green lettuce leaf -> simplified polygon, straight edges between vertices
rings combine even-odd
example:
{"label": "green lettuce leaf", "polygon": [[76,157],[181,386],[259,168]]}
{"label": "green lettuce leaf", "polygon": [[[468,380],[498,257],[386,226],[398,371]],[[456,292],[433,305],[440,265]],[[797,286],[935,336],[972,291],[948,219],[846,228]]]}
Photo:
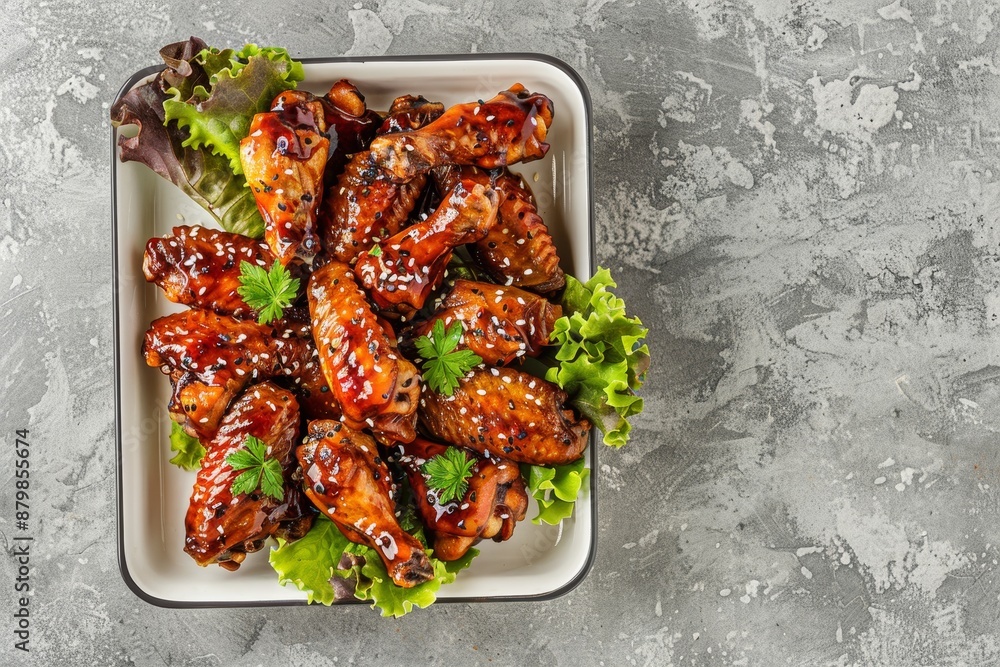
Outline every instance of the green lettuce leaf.
{"label": "green lettuce leaf", "polygon": [[273,99],[282,92],[295,87],[304,77],[304,70],[301,64],[290,57],[285,49],[248,44],[238,52],[231,49],[219,50],[212,48],[203,49],[193,60],[207,77],[207,81],[189,85],[173,86],[165,91],[170,97],[163,102],[166,122],[174,122],[189,133],[182,146],[196,149],[206,146],[214,153],[227,159],[231,172],[240,176],[243,172],[239,154],[239,143],[247,134],[254,115],[269,110]]}
{"label": "green lettuce leaf", "polygon": [[257,238],[263,235],[264,225],[252,193],[244,177],[233,173],[228,158],[215,154],[209,149],[190,146],[188,131],[165,119],[164,102],[171,97],[165,90],[188,91],[189,96],[197,88],[209,84],[209,75],[195,59],[205,48],[205,43],[195,37],[186,41],[168,45],[159,52],[167,67],[150,81],[129,91],[109,110],[114,126],[133,125],[138,127],[137,135],[119,137],[120,160],[140,162],[174,184],[209,213],[224,230]]}
{"label": "green lettuce leaf", "polygon": [[550,340],[556,349],[548,354],[549,368],[544,378],[557,384],[569,394],[571,403],[604,434],[603,443],[618,448],[627,443],[631,427],[627,419],[643,410],[643,400],[635,394],[643,383],[649,363],[649,351],[644,339],[648,332],[639,319],[626,316],[624,301],[613,294],[609,289],[617,286],[608,270],[599,267],[597,273],[584,284],[569,275],[561,304],[566,315],[556,320]]}
{"label": "green lettuce leaf", "polygon": [[357,584],[355,595],[358,599],[372,602],[372,607],[380,609],[383,617],[399,617],[409,612],[415,607],[425,608],[436,601],[437,594],[442,585],[454,582],[459,571],[468,567],[473,559],[480,552],[472,547],[459,561],[446,562],[433,557],[432,552],[428,552],[436,576],[432,580],[408,589],[397,586],[392,582],[382,561],[374,551],[366,546],[353,544],[348,548],[363,558],[363,564],[356,570]]}
{"label": "green lettuce leaf", "polygon": [[[381,559],[373,549],[348,541],[328,517],[320,515],[307,535],[297,541],[287,542],[279,538],[278,546],[270,552],[270,565],[277,572],[281,586],[290,583],[307,593],[308,602],[329,605],[342,598],[339,592],[344,582],[352,584],[354,598],[372,603],[372,607],[380,609],[383,617],[399,617],[409,612],[415,607],[425,608],[434,602],[442,585],[453,582],[458,572],[468,567],[479,552],[473,548],[462,558],[453,562],[445,562],[433,557],[433,551],[428,552],[435,574],[435,579],[408,589],[397,586],[392,582]],[[422,527],[410,528],[416,522],[405,519],[406,527],[426,546]],[[405,510],[401,519],[407,516]]]}
{"label": "green lettuce leaf", "polygon": [[551,467],[523,464],[521,470],[529,491],[538,503],[540,513],[531,520],[536,524],[544,523],[557,526],[562,520],[571,516],[581,489],[586,485],[589,478],[590,470],[584,467],[585,462],[582,458],[577,461],[569,464]]}
{"label": "green lettuce leaf", "polygon": [[271,550],[269,557],[269,562],[278,575],[280,585],[291,583],[307,594],[308,603],[317,602],[326,605],[332,604],[336,599],[335,591],[331,580],[338,571],[345,551],[351,543],[329,519],[321,515],[315,521],[309,532],[301,539],[290,542],[278,537],[278,547]]}
{"label": "green lettuce leaf", "polygon": [[171,421],[171,432],[169,436],[171,452],[177,452],[168,462],[189,471],[196,471],[200,469],[201,460],[206,452],[199,439],[186,433],[178,423]]}

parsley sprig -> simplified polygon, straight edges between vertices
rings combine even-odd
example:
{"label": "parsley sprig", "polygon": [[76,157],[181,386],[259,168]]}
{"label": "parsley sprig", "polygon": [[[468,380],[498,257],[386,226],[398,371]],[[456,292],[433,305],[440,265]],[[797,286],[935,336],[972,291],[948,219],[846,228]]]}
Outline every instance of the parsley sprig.
{"label": "parsley sprig", "polygon": [[240,287],[236,290],[248,305],[259,312],[258,321],[262,325],[281,317],[285,308],[289,307],[295,299],[300,285],[299,279],[291,277],[290,273],[277,259],[269,271],[244,260],[241,264]]}
{"label": "parsley sprig", "polygon": [[421,336],[415,342],[418,353],[423,359],[423,377],[431,389],[439,393],[450,396],[458,385],[458,379],[470,370],[482,362],[482,358],[469,350],[455,350],[463,334],[462,321],[455,321],[446,331],[442,320],[438,319],[435,323],[430,336]]}
{"label": "parsley sprig", "polygon": [[267,496],[279,501],[283,500],[283,480],[281,463],[275,458],[266,457],[267,446],[264,442],[253,436],[248,436],[244,444],[245,448],[234,451],[225,457],[225,461],[235,470],[245,470],[232,481],[231,490],[234,495],[253,493],[259,486]]}
{"label": "parsley sprig", "polygon": [[440,503],[445,503],[463,498],[468,488],[468,482],[475,464],[475,460],[469,459],[463,451],[454,447],[448,447],[446,451],[431,458],[421,466],[421,470],[427,477],[428,487],[439,492],[438,498]]}

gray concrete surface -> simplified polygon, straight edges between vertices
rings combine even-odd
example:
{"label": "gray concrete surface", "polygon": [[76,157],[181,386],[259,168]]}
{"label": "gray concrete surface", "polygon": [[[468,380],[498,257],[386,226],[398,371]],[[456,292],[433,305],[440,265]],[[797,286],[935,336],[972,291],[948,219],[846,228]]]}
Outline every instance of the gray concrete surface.
{"label": "gray concrete surface", "polygon": [[[47,665],[806,665],[984,665],[1000,663],[1000,458],[1000,348],[996,345],[1000,320],[1000,34],[996,2],[716,0],[466,3],[449,0],[265,3],[30,2],[7,0],[0,23],[0,370],[1,533],[11,548],[13,430],[28,425],[33,440],[35,546],[32,654],[13,650],[13,559],[0,560],[0,663]],[[536,50],[562,58],[580,71],[594,98],[598,256],[620,276],[621,292],[650,327],[654,362],[634,440],[625,451],[601,453],[599,553],[592,574],[574,593],[548,603],[439,606],[390,622],[360,607],[175,611],[149,607],[124,587],[115,559],[108,103],[130,72],[155,62],[158,46],[194,34],[221,46],[253,41],[285,45],[297,56]]]}

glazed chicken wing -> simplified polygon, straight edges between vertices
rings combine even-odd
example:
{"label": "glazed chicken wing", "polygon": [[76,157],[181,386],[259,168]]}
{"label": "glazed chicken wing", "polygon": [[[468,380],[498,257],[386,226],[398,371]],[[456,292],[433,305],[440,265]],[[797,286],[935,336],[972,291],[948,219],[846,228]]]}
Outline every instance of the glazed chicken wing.
{"label": "glazed chicken wing", "polygon": [[377,445],[371,437],[335,421],[310,422],[308,439],[296,452],[304,475],[305,493],[318,509],[334,522],[349,540],[369,546],[378,553],[394,583],[407,589],[434,578],[433,567],[422,546],[415,538],[401,528],[396,520],[390,472],[378,453]]}
{"label": "glazed chicken wing", "polygon": [[333,183],[352,154],[366,150],[383,120],[382,116],[376,112],[367,108],[364,97],[355,85],[343,78],[335,83],[324,97],[320,98],[324,110],[326,123],[331,141],[330,154],[324,181],[328,186]]}
{"label": "glazed chicken wing", "polygon": [[256,114],[247,135],[240,143],[240,157],[244,172],[265,223],[265,238],[274,255],[286,266],[296,255],[307,260],[312,258],[319,249],[316,219],[323,190],[323,176],[331,143],[326,136],[326,122],[322,103],[312,94],[302,91],[285,91],[275,98],[270,112]]}
{"label": "glazed chicken wing", "polygon": [[412,443],[400,444],[398,462],[406,471],[417,507],[424,524],[433,537],[433,551],[435,556],[446,561],[453,561],[462,557],[474,543],[481,539],[491,538],[498,542],[510,539],[517,522],[524,519],[528,502],[525,486],[516,463],[500,458],[481,458],[474,454],[470,454],[477,459],[462,499],[441,503],[438,492],[428,489],[427,477],[420,468],[426,461],[445,452],[449,446],[417,437]]}
{"label": "glazed chicken wing", "polygon": [[445,396],[429,389],[422,392],[420,418],[422,424],[432,436],[452,444],[473,449],[487,456],[502,456],[518,462],[539,465],[562,465],[580,458],[587,444],[590,425],[589,420],[577,418],[573,411],[565,407],[567,395],[554,384],[511,368],[475,369],[461,380],[452,397]]}
{"label": "glazed chicken wing", "polygon": [[276,376],[296,376],[312,358],[312,346],[309,341],[271,327],[199,310],[188,310],[153,320],[145,336],[142,350],[148,365],[159,368],[174,380],[174,391],[169,408],[172,418],[183,426],[188,433],[203,439],[211,439],[231,402],[249,384]]}
{"label": "glazed chicken wing", "polygon": [[278,380],[284,383],[291,381],[290,387],[297,395],[303,416],[307,420],[340,419],[343,413],[340,403],[335,394],[330,388],[322,369],[318,351],[310,337],[307,344],[310,352],[307,359],[296,368],[284,369],[284,376],[279,376]]}
{"label": "glazed chicken wing", "polygon": [[[319,222],[324,248],[329,257],[353,265],[357,257],[368,251],[377,241],[397,234],[404,226],[426,183],[426,176],[422,174],[405,183],[395,183],[382,176],[370,152],[362,151],[353,155],[336,181],[327,190],[321,210]],[[395,132],[414,129],[440,115],[443,109],[441,105],[428,102],[424,99],[407,96],[395,100],[379,132]]]}
{"label": "glazed chicken wing", "polygon": [[374,165],[368,153],[358,153],[351,159],[338,179],[328,191],[321,213],[320,226],[324,248],[327,255],[335,260],[353,265],[358,257],[367,252],[377,241],[394,235],[402,229],[415,205],[426,182],[426,176],[419,176],[406,183],[398,184],[379,177],[380,172]]}
{"label": "glazed chicken wing", "polygon": [[463,181],[452,188],[435,211],[426,219],[379,243],[379,253],[365,253],[357,261],[354,270],[360,281],[367,289],[376,305],[383,311],[392,311],[408,318],[421,308],[429,295],[440,283],[454,247],[473,242],[483,237],[494,223],[497,207],[497,196],[493,190],[478,184],[467,183]]}
{"label": "glazed chicken wing", "polygon": [[[204,567],[215,562],[227,570],[237,570],[247,554],[263,549],[265,539],[274,534],[293,540],[305,534],[311,526],[313,514],[298,482],[292,480],[296,465],[294,450],[300,423],[298,404],[292,394],[269,383],[262,383],[250,387],[233,404],[223,419],[217,433],[206,445],[206,453],[196,480],[185,520],[186,534],[185,551]],[[235,470],[225,461],[226,457],[242,448],[250,435],[267,444],[269,458],[275,458],[281,463],[284,482],[283,498],[278,500],[266,495],[259,489],[247,494],[232,495],[231,485],[240,472]]]}
{"label": "glazed chicken wing", "polygon": [[378,130],[378,135],[400,132],[417,130],[439,118],[444,112],[444,106],[438,102],[431,102],[422,96],[404,95],[395,98],[391,105],[387,116]]}
{"label": "glazed chicken wing", "polygon": [[257,266],[270,267],[275,259],[266,244],[242,235],[194,226],[176,226],[168,237],[152,237],[147,243],[143,263],[143,269],[146,280],[159,286],[170,301],[242,319],[256,317],[256,311],[246,304],[237,291],[240,286],[240,262],[246,261]]}
{"label": "glazed chicken wing", "polygon": [[405,182],[436,167],[453,164],[492,168],[543,157],[549,148],[545,138],[553,117],[553,102],[543,95],[530,93],[519,83],[489,100],[457,105],[448,109],[440,118],[418,130],[384,135],[373,139],[370,149],[378,165],[396,182]]}
{"label": "glazed chicken wing", "polygon": [[539,215],[531,189],[521,176],[508,170],[486,171],[472,166],[438,171],[439,188],[446,190],[461,180],[469,180],[493,187],[497,190],[500,200],[496,223],[485,237],[472,246],[472,256],[497,282],[530,290],[542,294],[547,294],[562,288],[566,282],[555,245],[547,227]]}
{"label": "glazed chicken wing", "polygon": [[441,320],[446,328],[454,321],[461,321],[465,332],[456,349],[470,349],[489,365],[506,365],[523,356],[536,357],[548,342],[555,322],[562,314],[562,309],[540,296],[516,288],[459,279],[431,317],[404,333],[403,351],[410,351],[413,339],[430,334],[436,321]]}
{"label": "glazed chicken wing", "polygon": [[313,334],[323,372],[329,386],[340,404],[346,423],[359,430],[367,425],[388,439],[408,441],[415,436],[416,411],[420,388],[419,376],[415,366],[397,353],[394,342],[372,310],[348,266],[339,262],[331,262],[312,273],[307,291],[312,319]]}

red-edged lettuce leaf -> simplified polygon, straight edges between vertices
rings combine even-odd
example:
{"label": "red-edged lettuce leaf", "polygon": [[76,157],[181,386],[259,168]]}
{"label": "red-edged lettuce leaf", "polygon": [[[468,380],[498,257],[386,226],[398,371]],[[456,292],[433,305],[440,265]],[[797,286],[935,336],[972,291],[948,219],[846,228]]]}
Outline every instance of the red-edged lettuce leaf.
{"label": "red-edged lettuce leaf", "polygon": [[295,87],[304,77],[304,70],[301,64],[290,57],[285,49],[247,44],[241,51],[205,49],[198,53],[190,63],[193,71],[200,71],[207,76],[207,81],[186,79],[165,91],[171,96],[163,102],[166,120],[188,130],[189,134],[183,146],[194,148],[208,147],[212,152],[226,158],[233,173],[243,174],[239,153],[239,142],[247,134],[254,115],[269,110],[273,99],[282,92]]}
{"label": "red-edged lettuce leaf", "polygon": [[191,90],[208,82],[209,76],[195,59],[206,47],[203,41],[193,37],[186,41],[169,45],[160,50],[167,67],[150,81],[129,91],[111,108],[111,120],[116,125],[136,125],[139,133],[132,137],[119,137],[120,160],[141,162],[177,186],[213,216],[225,230],[258,238],[263,234],[264,224],[251,191],[242,176],[234,174],[226,157],[213,154],[209,149],[185,146],[191,135],[175,123],[167,124],[163,104],[169,97],[166,89]]}

